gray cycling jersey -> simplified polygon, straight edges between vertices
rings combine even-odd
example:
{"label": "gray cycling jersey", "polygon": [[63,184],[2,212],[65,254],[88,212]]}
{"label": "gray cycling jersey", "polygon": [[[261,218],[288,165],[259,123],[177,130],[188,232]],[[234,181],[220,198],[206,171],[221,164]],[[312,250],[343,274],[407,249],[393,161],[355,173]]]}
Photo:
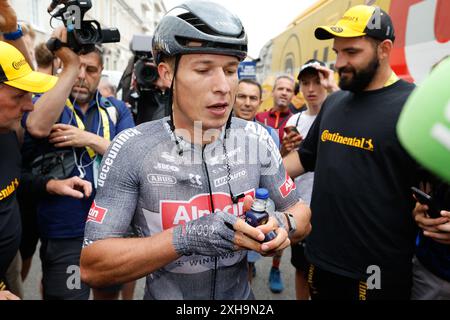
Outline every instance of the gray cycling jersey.
{"label": "gray cycling jersey", "polygon": [[[243,218],[243,199],[237,204],[232,203],[227,182],[227,164],[223,145],[224,134],[213,143],[203,147],[180,140],[181,156],[175,144],[173,135],[166,118],[124,131],[114,139],[103,160],[99,177],[97,195],[88,216],[85,233],[85,246],[104,238],[125,237],[130,224],[140,237],[149,237],[168,229],[220,210]],[[248,299],[252,294],[247,278],[246,250],[241,250],[219,257],[212,257],[196,255],[184,256],[147,276],[145,299]],[[283,211],[295,204],[299,199],[295,185],[285,172],[280,154],[267,131],[260,124],[233,118],[226,145],[230,170],[230,184],[233,195],[244,194],[254,195],[255,189],[259,187],[267,188],[278,210]]]}

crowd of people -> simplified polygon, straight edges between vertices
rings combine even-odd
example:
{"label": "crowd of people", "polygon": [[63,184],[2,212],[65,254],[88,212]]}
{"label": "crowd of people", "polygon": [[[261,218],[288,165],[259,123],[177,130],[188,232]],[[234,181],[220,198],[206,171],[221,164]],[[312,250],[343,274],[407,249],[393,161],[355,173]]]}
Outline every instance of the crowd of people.
{"label": "crowd of people", "polygon": [[[440,98],[426,108],[441,110],[433,118],[441,148],[431,150],[432,156],[416,148],[410,137],[430,111],[423,108],[422,101],[430,101],[430,86],[448,81],[449,57],[431,73],[432,83],[416,90],[416,86],[399,78],[389,65],[396,33],[389,14],[373,6],[361,5],[350,8],[335,25],[317,27],[314,32],[318,40],[333,39],[333,49],[336,54],[335,72],[323,61],[312,59],[304,63],[296,76],[280,73],[273,84],[273,108],[261,113],[262,87],[255,79],[238,79],[238,65],[247,57],[247,32],[238,17],[214,1],[190,1],[179,5],[162,18],[153,36],[152,51],[161,84],[166,90],[167,116],[135,126],[128,104],[116,98],[116,88],[103,77],[103,48],[99,45],[79,54],[67,46],[67,29],[56,28],[51,38],[59,46],[34,45],[32,28],[18,25],[16,15],[7,0],[0,0],[0,121],[0,145],[6,152],[0,163],[0,301],[24,298],[22,284],[29,272],[32,258],[40,241],[42,299],[51,300],[95,300],[132,299],[135,280],[146,277],[145,299],[253,300],[252,281],[260,259],[270,257],[273,265],[267,277],[270,290],[277,294],[284,290],[280,266],[284,250],[290,247],[297,300],[323,300],[450,299],[450,165],[435,158],[448,159],[450,144],[448,90],[441,89]],[[268,208],[269,220],[256,228],[245,222],[245,212],[250,209],[258,187],[267,189],[274,207]],[[430,216],[430,206],[413,197],[411,186],[431,195],[439,216]],[[291,105],[297,86],[306,103],[300,110]],[[374,15],[381,13],[379,29],[370,27]],[[79,270],[80,278],[69,282],[73,268]],[[275,239],[263,241],[268,233],[275,232]]]}

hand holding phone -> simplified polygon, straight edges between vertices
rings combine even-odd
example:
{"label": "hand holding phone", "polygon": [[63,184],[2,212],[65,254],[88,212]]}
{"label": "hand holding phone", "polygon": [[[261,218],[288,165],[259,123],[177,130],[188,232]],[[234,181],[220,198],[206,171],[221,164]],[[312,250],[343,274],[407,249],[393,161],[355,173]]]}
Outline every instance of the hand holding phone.
{"label": "hand holding phone", "polygon": [[289,133],[293,132],[297,134],[300,134],[297,128],[298,127],[292,126],[288,126],[284,128],[284,130],[286,134],[291,134]]}
{"label": "hand holding phone", "polygon": [[441,217],[441,216],[440,212],[444,209],[441,209],[439,204],[429,195],[419,189],[415,187],[411,187],[411,189],[417,201],[422,204],[428,206],[428,210],[427,213],[431,218],[436,219]]}

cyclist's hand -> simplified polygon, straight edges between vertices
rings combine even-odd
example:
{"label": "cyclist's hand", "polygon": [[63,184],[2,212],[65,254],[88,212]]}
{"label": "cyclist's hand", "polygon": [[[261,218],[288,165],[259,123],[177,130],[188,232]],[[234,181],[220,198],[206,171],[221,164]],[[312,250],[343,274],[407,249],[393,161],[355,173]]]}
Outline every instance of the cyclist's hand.
{"label": "cyclist's hand", "polygon": [[178,254],[183,255],[187,255],[196,254],[208,256],[219,256],[243,248],[258,249],[259,243],[255,240],[251,240],[250,236],[259,240],[265,239],[263,233],[259,230],[248,225],[244,221],[231,214],[223,212],[217,212],[189,222],[185,225],[178,225],[173,231],[173,244]]}
{"label": "cyclist's hand", "polygon": [[88,181],[83,180],[78,177],[73,177],[68,179],[62,180],[51,179],[47,184],[46,188],[48,193],[51,194],[59,195],[63,196],[67,196],[79,199],[83,199],[84,195],[87,199],[92,193],[92,184]]}
{"label": "cyclist's hand", "polygon": [[274,211],[269,213],[270,218],[266,224],[258,226],[258,229],[262,231],[265,235],[272,231],[276,233],[276,238],[270,241],[264,243],[260,245],[260,249],[258,251],[264,256],[275,256],[276,252],[284,249],[290,245],[290,240],[288,237],[288,232],[286,229],[287,223],[286,218],[284,214],[280,212]]}
{"label": "cyclist's hand", "polygon": [[8,0],[0,0],[0,31],[4,33],[8,33],[13,32],[17,30],[17,18],[16,14],[14,10],[10,5]]}
{"label": "cyclist's hand", "polygon": [[[286,218],[284,214],[280,212],[275,211],[273,212],[268,212],[270,217],[267,223],[259,226],[256,229],[260,230],[264,235],[268,234],[270,232],[275,232],[277,236],[272,240],[267,242],[261,243],[259,238],[251,238],[247,237],[246,242],[247,246],[241,246],[244,248],[250,249],[258,252],[264,256],[271,256],[275,255],[276,251],[282,250],[290,245],[290,241],[288,237],[288,233],[286,229],[287,223]],[[246,196],[244,203],[244,211],[250,210],[252,203],[253,205],[253,200],[251,196]],[[256,239],[258,242],[254,243]],[[250,225],[244,223],[248,226]]]}

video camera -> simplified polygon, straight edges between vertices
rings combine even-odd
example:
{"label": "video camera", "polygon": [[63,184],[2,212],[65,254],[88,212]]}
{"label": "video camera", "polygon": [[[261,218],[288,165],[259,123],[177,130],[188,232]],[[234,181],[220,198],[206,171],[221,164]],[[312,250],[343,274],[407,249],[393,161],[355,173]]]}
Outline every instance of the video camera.
{"label": "video camera", "polygon": [[122,99],[130,104],[131,108],[136,124],[160,119],[169,115],[167,106],[169,95],[167,91],[168,88],[162,87],[162,82],[159,76],[157,67],[154,61],[151,50],[152,42],[152,37],[145,35],[134,35],[129,48],[133,52],[133,56],[130,60],[126,69],[123,74],[119,84],[118,91],[122,91]]}
{"label": "video camera", "polygon": [[147,91],[155,89],[155,84],[159,77],[157,67],[154,61],[151,49],[152,43],[152,37],[144,35],[134,35],[130,45],[130,48],[133,53],[135,57],[134,72],[138,88],[136,88],[140,91]]}
{"label": "video camera", "polygon": [[91,0],[53,0],[48,9],[49,13],[55,10],[59,5],[63,5],[51,16],[54,18],[61,18],[68,31],[67,34],[67,44],[75,53],[86,53],[94,50],[96,44],[120,42],[120,31],[116,28],[110,28],[102,29],[99,22],[95,20],[84,20],[84,16],[87,11],[91,9],[92,5]]}

